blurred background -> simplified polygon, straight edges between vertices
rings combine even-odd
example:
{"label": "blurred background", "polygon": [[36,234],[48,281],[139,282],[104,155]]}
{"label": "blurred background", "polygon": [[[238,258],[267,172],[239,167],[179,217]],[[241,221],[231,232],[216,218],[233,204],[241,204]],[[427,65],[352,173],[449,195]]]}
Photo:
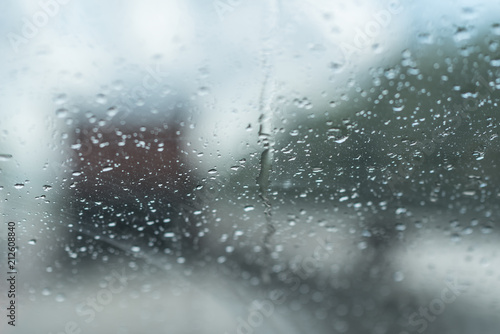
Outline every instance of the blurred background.
{"label": "blurred background", "polygon": [[[495,1],[445,1],[209,0],[128,1],[26,0],[4,2],[0,23],[0,207],[2,231],[0,235],[0,305],[5,314],[0,325],[1,333],[391,333],[498,333],[500,326],[500,255],[498,228],[500,188],[499,164],[500,4]],[[7,222],[15,222],[17,233],[17,327],[7,325]]]}

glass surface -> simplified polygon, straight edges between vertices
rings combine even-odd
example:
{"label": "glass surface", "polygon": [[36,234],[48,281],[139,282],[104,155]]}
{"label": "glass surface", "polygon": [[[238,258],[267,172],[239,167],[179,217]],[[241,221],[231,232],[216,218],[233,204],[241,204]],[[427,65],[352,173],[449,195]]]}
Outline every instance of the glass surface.
{"label": "glass surface", "polygon": [[496,1],[201,0],[133,1],[23,0],[3,2],[0,14],[0,250],[1,333],[121,333],[363,333],[386,334],[435,333],[499,333],[500,322],[500,251],[498,234],[500,187],[499,117],[500,85],[500,3]]}

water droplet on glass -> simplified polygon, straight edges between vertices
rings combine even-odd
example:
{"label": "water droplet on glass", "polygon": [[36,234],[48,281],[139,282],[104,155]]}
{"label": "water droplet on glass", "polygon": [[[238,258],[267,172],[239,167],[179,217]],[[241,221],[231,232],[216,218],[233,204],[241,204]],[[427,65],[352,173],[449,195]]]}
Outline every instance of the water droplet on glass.
{"label": "water droplet on glass", "polygon": [[335,142],[341,144],[339,143],[344,143],[349,137],[349,135],[346,135],[342,136],[340,138],[334,139]]}
{"label": "water droplet on glass", "polygon": [[67,102],[67,95],[65,94],[59,94],[53,98],[53,102],[58,105],[61,105]]}
{"label": "water droplet on glass", "polygon": [[209,94],[209,90],[208,87],[200,87],[198,90],[198,95],[201,96],[205,96]]}
{"label": "water droplet on glass", "polygon": [[500,59],[494,59],[490,61],[490,65],[494,67],[500,67]]}
{"label": "water droplet on glass", "polygon": [[485,226],[481,227],[481,233],[486,234],[490,234],[492,232],[493,228],[490,226]]}
{"label": "water droplet on glass", "polygon": [[245,213],[246,212],[252,211],[254,210],[254,206],[250,205],[246,206],[244,208]]}
{"label": "water droplet on glass", "polygon": [[407,230],[406,229],[406,225],[402,224],[396,224],[396,230],[401,231]]}
{"label": "water droplet on glass", "polygon": [[404,274],[402,272],[398,271],[394,273],[394,281],[399,282],[403,281],[404,279]]}
{"label": "water droplet on glass", "polygon": [[453,37],[455,41],[456,42],[460,42],[464,40],[467,40],[471,38],[471,34],[470,30],[464,27],[459,27],[455,33]]}
{"label": "water droplet on glass", "polygon": [[417,35],[417,39],[419,43],[426,44],[430,44],[434,43],[434,38],[433,40],[432,35],[426,32],[422,32]]}
{"label": "water droplet on glass", "polygon": [[337,127],[333,127],[329,129],[328,130],[327,138],[336,142],[337,143],[343,143],[349,138],[349,134],[347,133],[347,129],[343,128],[343,129]]}
{"label": "water droplet on glass", "polygon": [[100,104],[105,104],[107,101],[107,99],[105,95],[103,94],[97,94],[96,97],[96,102]]}
{"label": "water droplet on glass", "polygon": [[496,23],[492,25],[492,33],[495,35],[499,35],[500,37],[500,24],[498,23]]}
{"label": "water droplet on glass", "polygon": [[343,202],[348,200],[350,198],[348,196],[344,196],[340,198],[339,201],[339,202]]}
{"label": "water droplet on glass", "polygon": [[0,161],[9,161],[12,157],[12,155],[8,154],[0,154]]}
{"label": "water droplet on glass", "polygon": [[361,250],[366,249],[368,246],[367,242],[363,241],[358,243],[358,248]]}
{"label": "water droplet on glass", "polygon": [[109,108],[106,113],[108,117],[112,118],[118,114],[118,108],[113,106],[114,107]]}
{"label": "water droplet on glass", "polygon": [[329,67],[330,67],[333,73],[340,73],[343,69],[343,64],[338,62],[331,62]]}
{"label": "water droplet on glass", "polygon": [[58,294],[55,299],[58,302],[64,302],[65,300],[65,295],[63,294]]}
{"label": "water droplet on glass", "polygon": [[66,118],[68,116],[69,112],[67,109],[62,108],[57,110],[56,111],[56,116],[59,118]]}

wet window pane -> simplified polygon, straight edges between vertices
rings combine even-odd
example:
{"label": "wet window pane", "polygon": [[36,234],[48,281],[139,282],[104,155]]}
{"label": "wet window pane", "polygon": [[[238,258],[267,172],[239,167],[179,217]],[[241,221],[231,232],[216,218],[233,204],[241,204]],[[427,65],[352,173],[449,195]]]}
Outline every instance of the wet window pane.
{"label": "wet window pane", "polygon": [[0,245],[1,333],[396,333],[498,333],[500,290],[498,231],[500,188],[499,166],[500,4],[493,1],[408,1],[246,0],[94,1],[45,0],[8,2],[0,13],[1,82],[0,87]]}

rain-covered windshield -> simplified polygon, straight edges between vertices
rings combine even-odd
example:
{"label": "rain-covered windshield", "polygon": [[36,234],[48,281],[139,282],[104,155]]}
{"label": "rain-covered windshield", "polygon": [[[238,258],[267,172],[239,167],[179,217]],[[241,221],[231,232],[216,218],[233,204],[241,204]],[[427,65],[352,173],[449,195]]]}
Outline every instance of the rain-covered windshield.
{"label": "rain-covered windshield", "polygon": [[169,0],[133,1],[25,0],[4,2],[0,15],[0,227],[1,333],[32,334],[131,333],[349,333],[400,334],[423,333],[499,333],[500,287],[498,232],[500,189],[499,115],[500,63],[500,3],[494,1],[312,0]]}

